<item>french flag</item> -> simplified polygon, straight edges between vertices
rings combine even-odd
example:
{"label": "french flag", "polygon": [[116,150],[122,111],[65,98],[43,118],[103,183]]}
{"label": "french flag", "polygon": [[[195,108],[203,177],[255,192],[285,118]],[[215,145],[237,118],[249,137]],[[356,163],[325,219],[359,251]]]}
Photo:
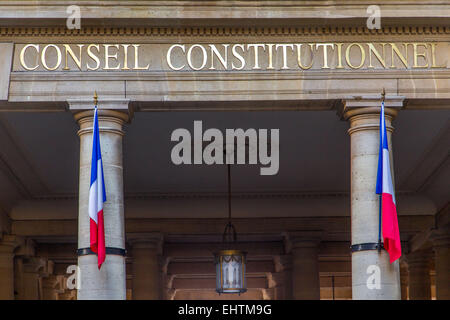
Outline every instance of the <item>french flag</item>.
{"label": "french flag", "polygon": [[98,114],[97,107],[96,105],[94,114],[93,133],[92,155],[91,170],[91,174],[89,196],[90,237],[90,247],[93,252],[97,254],[98,260],[98,268],[100,269],[105,259],[105,242],[104,223],[103,204],[106,200],[103,170],[99,135]]}
{"label": "french flag", "polygon": [[381,199],[380,204],[380,211],[381,217],[380,221],[382,226],[382,234],[384,241],[384,247],[389,254],[391,264],[401,256],[401,246],[396,207],[396,204],[391,172],[389,152],[387,139],[386,126],[384,112],[384,102],[382,102],[380,116],[380,146],[378,164],[377,180],[376,189],[376,194],[380,194]]}

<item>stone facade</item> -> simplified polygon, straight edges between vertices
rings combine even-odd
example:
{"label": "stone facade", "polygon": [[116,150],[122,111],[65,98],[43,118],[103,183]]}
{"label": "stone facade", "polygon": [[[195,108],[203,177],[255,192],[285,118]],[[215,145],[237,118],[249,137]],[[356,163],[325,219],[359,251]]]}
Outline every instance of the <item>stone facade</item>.
{"label": "stone facade", "polygon": [[[0,1],[0,235],[0,299],[395,299],[449,299],[449,232],[448,161],[450,102],[450,5],[431,1],[380,1],[381,28],[369,29],[366,24],[368,3],[348,1],[267,1],[261,6],[252,1],[179,1],[172,4],[156,1],[80,4],[81,28],[68,29],[65,1]],[[232,194],[234,222],[239,235],[236,249],[248,252],[247,279],[248,291],[242,295],[216,295],[213,253],[221,248],[221,237],[225,224],[226,178],[221,168],[205,174],[204,167],[183,171],[169,162],[170,130],[203,117],[211,124],[266,128],[278,125],[282,136],[288,131],[292,144],[281,142],[281,175],[270,180],[248,176],[251,169],[236,168],[236,188]],[[379,141],[379,112],[383,88],[385,92],[386,118],[396,188],[403,257],[391,265],[386,251],[371,250],[351,252],[350,246],[378,241],[378,200],[375,189]],[[98,272],[95,255],[77,255],[77,249],[89,248],[89,221],[87,215],[94,90],[99,93],[100,127],[108,201],[105,205],[106,246],[125,251],[126,255],[108,254],[103,268]],[[367,285],[367,269],[373,264],[381,270],[381,290],[371,290]]]}

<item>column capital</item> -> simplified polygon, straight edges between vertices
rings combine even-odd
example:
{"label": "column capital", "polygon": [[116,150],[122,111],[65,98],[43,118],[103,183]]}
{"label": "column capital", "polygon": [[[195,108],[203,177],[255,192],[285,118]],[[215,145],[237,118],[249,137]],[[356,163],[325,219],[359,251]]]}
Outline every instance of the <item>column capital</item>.
{"label": "column capital", "polygon": [[275,270],[277,272],[281,272],[290,269],[292,269],[292,256],[290,255],[283,255],[279,256],[275,256],[273,257]]}
{"label": "column capital", "polygon": [[[106,110],[117,111],[132,115],[133,111],[131,104],[131,100],[124,98],[108,98],[106,99],[99,99],[97,103],[98,110]],[[67,99],[66,101],[68,104],[68,109],[74,113],[85,111],[92,111],[94,107],[94,103],[93,99]]]}
{"label": "column capital", "polygon": [[20,240],[17,236],[11,235],[4,235],[0,240],[0,253],[13,254],[15,250],[20,244]]}
{"label": "column capital", "polygon": [[[342,100],[342,107],[339,113],[342,119],[348,120],[355,116],[359,116],[363,115],[368,116],[373,115],[371,116],[379,115],[380,111],[381,102],[382,100],[380,95],[376,96],[354,96],[348,97]],[[403,107],[404,96],[388,95],[385,98],[385,115],[389,117],[394,118],[397,114],[399,109]]]}
{"label": "column capital", "polygon": [[420,267],[429,268],[430,262],[433,256],[431,250],[422,250],[418,251],[412,252],[406,255],[405,260],[409,267],[413,266],[416,267]]}
{"label": "column capital", "polygon": [[[99,100],[97,105],[98,109],[99,117],[114,117],[120,119],[125,122],[130,122],[133,117],[134,113],[131,103],[130,99],[114,99],[110,98],[105,100],[103,99]],[[74,118],[79,122],[84,118],[88,118],[93,116],[94,112],[94,104],[93,100],[85,99],[67,99],[68,109],[74,114]]]}
{"label": "column capital", "polygon": [[450,247],[450,225],[446,225],[436,229],[431,230],[430,238],[429,238],[432,242],[432,244],[434,248],[439,247],[446,247],[446,248]]}
{"label": "column capital", "polygon": [[280,272],[277,272],[273,273],[268,273],[266,274],[267,278],[268,288],[273,288],[279,286],[281,286],[283,283],[284,278],[284,274]]}
{"label": "column capital", "polygon": [[[98,109],[99,131],[101,133],[114,133],[122,136],[124,135],[123,126],[126,123],[130,123],[131,121],[132,114],[125,109],[116,108],[116,109]],[[75,113],[72,115],[77,122],[80,127],[78,134],[80,136],[88,133],[92,133],[93,127],[93,123],[94,111],[91,105],[91,109],[80,111],[75,111],[78,109],[74,109]]]}
{"label": "column capital", "polygon": [[292,249],[299,248],[318,247],[324,234],[323,230],[315,230],[313,231],[289,231],[284,233],[285,239],[286,252],[290,252]]}
{"label": "column capital", "polygon": [[19,244],[17,249],[15,253],[16,256],[31,257],[35,256],[36,250],[36,244],[32,239],[28,239],[20,237],[18,237],[18,242]]}
{"label": "column capital", "polygon": [[24,272],[29,273],[38,273],[39,275],[46,276],[53,273],[53,263],[45,258],[41,257],[32,257],[24,260],[23,263]]}
{"label": "column capital", "polygon": [[158,252],[158,254],[162,254],[163,236],[161,233],[155,232],[151,232],[147,233],[127,233],[127,242],[132,248],[141,249],[139,248],[152,249],[156,249]]}

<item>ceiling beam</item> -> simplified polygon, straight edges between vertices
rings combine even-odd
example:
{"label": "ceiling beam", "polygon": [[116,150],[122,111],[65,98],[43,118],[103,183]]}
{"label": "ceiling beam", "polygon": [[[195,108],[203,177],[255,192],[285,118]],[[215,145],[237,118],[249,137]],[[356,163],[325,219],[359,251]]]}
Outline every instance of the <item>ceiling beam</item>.
{"label": "ceiling beam", "polygon": [[[216,271],[215,265],[212,259],[208,262],[173,262],[169,263],[167,273],[174,275],[215,275]],[[273,261],[269,261],[248,261],[246,265],[246,274],[255,274],[270,273],[274,272],[274,265]]]}
{"label": "ceiling beam", "polygon": [[[281,233],[286,231],[307,230],[325,230],[325,232],[343,232],[350,236],[350,217],[309,217],[307,218],[267,218],[261,219],[256,218],[234,219],[234,224],[239,233],[247,234]],[[126,233],[155,232],[161,232],[167,234],[222,234],[226,219],[126,219]],[[22,220],[12,222],[12,230],[13,234],[32,237],[47,236],[77,236],[77,220]],[[409,233],[414,233],[419,232],[434,225],[434,216],[399,216],[399,224],[402,232]]]}
{"label": "ceiling beam", "polygon": [[[187,243],[165,243],[164,245],[163,252],[164,256],[174,258],[182,258],[205,257],[212,257],[214,253],[222,249],[223,245],[220,243],[197,243],[193,244]],[[279,242],[248,242],[244,243],[240,242],[236,243],[235,248],[237,250],[241,250],[247,252],[249,256],[265,256],[284,255],[284,246],[282,242]]]}

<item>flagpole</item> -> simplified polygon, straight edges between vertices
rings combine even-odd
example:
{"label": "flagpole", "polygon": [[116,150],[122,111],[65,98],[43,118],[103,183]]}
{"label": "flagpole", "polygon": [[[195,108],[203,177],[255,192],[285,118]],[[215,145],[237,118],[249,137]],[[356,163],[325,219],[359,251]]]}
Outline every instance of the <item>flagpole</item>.
{"label": "flagpole", "polygon": [[94,104],[95,108],[97,108],[98,100],[98,96],[96,90],[94,92],[93,101],[94,99]]}
{"label": "flagpole", "polygon": [[[381,252],[381,245],[382,247],[381,240],[382,220],[382,194],[379,194],[379,224],[378,243],[378,252]],[[383,87],[381,95],[382,99],[382,104],[384,104],[385,100],[385,88]],[[380,122],[380,133],[382,129],[382,124]],[[384,111],[382,107],[381,108],[380,113]],[[379,142],[382,143],[382,141]],[[380,117],[381,119],[381,114]]]}

